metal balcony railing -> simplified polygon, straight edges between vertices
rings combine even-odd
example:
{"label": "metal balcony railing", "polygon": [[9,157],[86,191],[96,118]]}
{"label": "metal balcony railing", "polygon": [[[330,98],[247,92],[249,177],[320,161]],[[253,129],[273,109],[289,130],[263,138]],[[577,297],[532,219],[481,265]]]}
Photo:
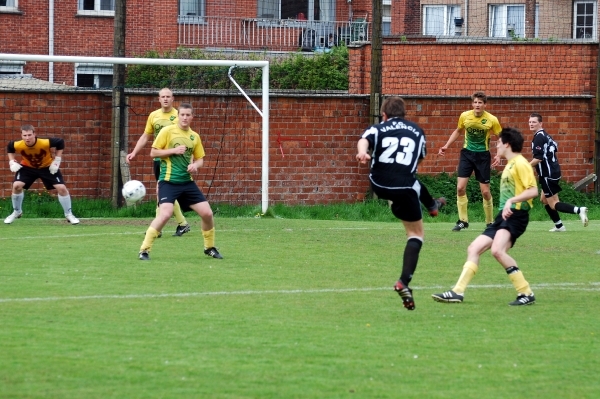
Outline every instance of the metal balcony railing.
{"label": "metal balcony railing", "polygon": [[299,49],[307,51],[360,41],[370,41],[370,24],[364,19],[358,18],[350,22],[346,21],[315,21],[284,19],[254,18],[201,17],[193,16],[185,17],[180,16],[178,23],[178,42],[180,46],[259,50],[280,51],[295,51]]}

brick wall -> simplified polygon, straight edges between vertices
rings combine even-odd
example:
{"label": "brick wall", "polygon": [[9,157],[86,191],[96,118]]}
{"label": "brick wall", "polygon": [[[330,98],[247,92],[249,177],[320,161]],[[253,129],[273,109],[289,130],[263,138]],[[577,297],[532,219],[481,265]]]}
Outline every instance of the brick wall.
{"label": "brick wall", "polygon": [[[359,166],[354,159],[357,136],[366,126],[368,119],[368,101],[364,98],[352,96],[335,97],[272,97],[270,111],[270,198],[273,203],[301,203],[310,204],[361,200],[367,191],[366,168]],[[66,146],[61,167],[71,194],[75,197],[106,198],[110,196],[110,123],[111,97],[100,93],[14,93],[0,92],[0,142],[4,146],[11,140],[20,139],[20,125],[28,123],[34,124],[40,137],[61,137],[66,140]],[[195,180],[212,202],[227,202],[237,204],[259,204],[261,199],[261,118],[245,99],[238,96],[200,97],[176,94],[176,104],[191,101],[195,108],[194,129],[201,135],[206,152],[205,164]],[[155,96],[130,95],[128,108],[129,149],[133,148],[144,128],[148,113],[159,107]],[[141,180],[149,187],[155,187],[149,146],[133,162],[130,169],[132,177]],[[2,151],[0,161],[1,196],[9,197],[12,178],[6,153]],[[38,181],[31,189],[42,190],[42,186]]]}
{"label": "brick wall", "polygon": [[[495,97],[594,96],[596,92],[596,82],[598,46],[592,43],[549,44],[492,42],[482,43],[416,43],[386,42],[383,48],[383,62],[382,73],[384,93],[391,94],[434,96],[469,96],[475,90],[485,90],[488,95]],[[353,46],[350,50],[350,93],[365,94],[369,87],[371,46],[367,44],[359,47]]]}
{"label": "brick wall", "polygon": [[[273,96],[270,101],[270,203],[307,204],[354,201],[363,199],[368,187],[366,166],[359,166],[354,158],[357,138],[368,125],[369,115],[368,97],[362,96],[316,97],[304,96]],[[109,198],[110,194],[110,97],[100,93],[0,93],[0,142],[4,147],[7,142],[20,137],[20,125],[32,122],[40,136],[63,137],[66,141],[62,170],[73,197]],[[195,180],[212,202],[226,202],[236,204],[259,204],[261,199],[261,119],[253,108],[241,96],[194,96],[176,94],[176,103],[193,102],[196,116],[192,126],[201,135],[206,152],[205,164]],[[537,111],[545,115],[544,125],[559,144],[564,177],[569,181],[577,181],[593,171],[593,114],[589,106],[590,99],[575,98],[553,99],[536,98],[524,99],[491,98],[487,109],[497,115],[503,125],[518,127],[529,138],[527,123],[529,113]],[[420,173],[437,174],[441,172],[453,173],[456,169],[462,138],[453,144],[445,158],[435,156],[454,128],[460,112],[470,108],[470,98],[440,98],[408,97],[407,101],[408,117],[423,126],[427,135],[429,155],[420,167]],[[130,95],[128,114],[129,144],[127,148],[132,149],[144,128],[147,114],[158,107],[155,96]],[[148,147],[131,164],[131,175],[153,189],[154,181]],[[9,196],[12,177],[4,150],[0,156],[1,197]],[[39,181],[32,189],[42,190]]]}
{"label": "brick wall", "polygon": [[[452,145],[450,152],[444,159],[434,155],[455,128],[460,113],[471,108],[470,95],[477,90],[484,90],[489,98],[487,109],[499,118],[502,125],[517,127],[528,137],[528,114],[539,111],[544,117],[544,126],[559,144],[559,153],[564,179],[574,182],[594,171],[594,139],[596,107],[596,83],[598,48],[597,44],[475,43],[413,43],[385,42],[383,50],[382,83],[384,95],[400,95],[407,99],[408,117],[420,123],[425,128],[430,155],[420,168],[421,173],[455,172],[459,151],[462,145],[462,138]],[[366,95],[369,91],[371,67],[370,45],[350,47],[349,93]]]}
{"label": "brick wall", "polygon": [[[54,51],[55,55],[104,57],[113,55],[114,16],[101,16],[77,15],[77,0],[72,1],[55,1]],[[128,0],[128,4],[126,19],[128,28],[126,34],[126,56],[130,57],[142,54],[148,50],[174,50],[178,44],[177,29],[177,0]],[[19,0],[19,13],[1,13],[0,36],[10,40],[0,40],[0,53],[49,54],[48,2],[36,0]],[[54,63],[54,82],[74,84],[74,68],[73,64]],[[48,63],[27,62],[24,73],[32,74],[39,79],[48,79]]]}

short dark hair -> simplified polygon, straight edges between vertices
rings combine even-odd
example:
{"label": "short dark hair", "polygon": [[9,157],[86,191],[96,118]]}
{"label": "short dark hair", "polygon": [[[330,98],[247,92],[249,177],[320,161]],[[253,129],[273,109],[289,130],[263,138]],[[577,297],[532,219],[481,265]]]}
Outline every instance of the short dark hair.
{"label": "short dark hair", "polygon": [[30,124],[23,124],[21,128],[22,131],[30,131],[35,132],[35,131],[34,127]]}
{"label": "short dark hair", "polygon": [[499,135],[499,138],[503,144],[509,144],[513,152],[520,153],[523,148],[524,140],[523,136],[519,130],[512,128],[504,128]]}
{"label": "short dark hair", "polygon": [[487,98],[486,94],[482,91],[477,91],[473,93],[471,97],[473,101],[477,98],[482,100],[485,103],[483,104],[487,103]]}
{"label": "short dark hair", "polygon": [[385,99],[381,107],[380,112],[386,114],[388,118],[397,117],[404,117],[406,113],[404,100],[401,97],[395,96],[389,97]]}
{"label": "short dark hair", "polygon": [[181,103],[178,108],[181,109],[182,109],[182,108],[191,110],[192,114],[193,112],[193,108],[191,104],[189,103]]}
{"label": "short dark hair", "polygon": [[538,119],[538,122],[542,122],[543,121],[542,116],[541,114],[537,113],[531,113],[529,117],[532,118],[534,117]]}

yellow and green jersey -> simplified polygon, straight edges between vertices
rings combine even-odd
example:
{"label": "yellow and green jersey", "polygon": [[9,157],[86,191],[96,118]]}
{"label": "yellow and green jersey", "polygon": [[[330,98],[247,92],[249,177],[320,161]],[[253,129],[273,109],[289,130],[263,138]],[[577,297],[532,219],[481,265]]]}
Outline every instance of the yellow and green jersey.
{"label": "yellow and green jersey", "polygon": [[[159,133],[164,127],[169,126],[176,125],[178,121],[178,112],[176,108],[172,108],[170,112],[163,112],[162,108],[152,112],[149,116],[145,128],[144,133],[150,135],[154,138],[155,140]],[[155,158],[155,160],[160,160],[160,158]]]}
{"label": "yellow and green jersey", "polygon": [[458,123],[458,129],[465,129],[465,137],[464,148],[474,152],[482,152],[489,151],[490,138],[492,133],[497,135],[501,132],[502,128],[497,118],[486,111],[479,117],[477,117],[472,109],[461,114]]}
{"label": "yellow and green jersey", "polygon": [[178,155],[171,155],[165,158],[160,158],[160,173],[159,180],[175,183],[185,183],[193,180],[192,176],[187,170],[188,166],[195,160],[203,158],[205,154],[201,140],[199,135],[190,128],[186,130],[181,129],[177,124],[163,128],[153,142],[152,147],[161,150],[174,148],[184,144],[187,148],[184,154]]}
{"label": "yellow and green jersey", "polygon": [[[520,194],[528,188],[535,187],[537,183],[534,174],[533,170],[529,162],[520,154],[508,162],[503,171],[501,178],[500,192],[499,209],[503,209],[507,200]],[[512,204],[511,209],[522,210],[530,210],[533,205],[533,198],[529,200]]]}

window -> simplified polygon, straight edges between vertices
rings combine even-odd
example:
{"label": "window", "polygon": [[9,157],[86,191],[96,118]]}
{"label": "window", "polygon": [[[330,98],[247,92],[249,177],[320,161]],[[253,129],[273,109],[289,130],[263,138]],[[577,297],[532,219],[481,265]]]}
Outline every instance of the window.
{"label": "window", "polygon": [[78,14],[83,15],[101,15],[114,16],[115,4],[115,0],[78,0]]}
{"label": "window", "polygon": [[113,68],[112,64],[103,64],[81,63],[75,65],[76,74],[75,85],[79,87],[102,88],[108,88],[112,87],[113,72]]}
{"label": "window", "polygon": [[0,11],[16,11],[17,9],[18,4],[18,0],[0,0]]}
{"label": "window", "polygon": [[539,28],[540,24],[539,19],[539,12],[540,12],[539,8],[539,4],[536,4],[535,9],[535,22],[534,20],[535,26],[534,28],[535,32],[535,38],[539,38]]}
{"label": "window", "polygon": [[[23,68],[26,62],[22,61],[0,61],[0,75],[23,75]],[[2,4],[2,0],[0,0],[0,4]]]}
{"label": "window", "polygon": [[257,18],[274,19],[285,19],[302,20],[335,21],[335,0],[257,0]]}
{"label": "window", "polygon": [[573,37],[576,39],[596,39],[597,35],[596,13],[597,13],[595,1],[576,1],[574,4],[574,20],[573,24],[574,30]]}
{"label": "window", "polygon": [[423,34],[437,36],[455,36],[455,27],[454,18],[460,18],[461,7],[454,5],[442,5],[438,6],[424,6],[424,19]]}
{"label": "window", "polygon": [[382,7],[383,5],[382,12],[382,35],[385,36],[389,36],[391,33],[391,0],[383,0]]}
{"label": "window", "polygon": [[183,22],[188,23],[204,23],[203,17],[205,16],[205,0],[179,0],[179,13],[178,22],[181,23]]}
{"label": "window", "polygon": [[490,22],[489,33],[491,37],[525,37],[525,5],[490,5]]}

